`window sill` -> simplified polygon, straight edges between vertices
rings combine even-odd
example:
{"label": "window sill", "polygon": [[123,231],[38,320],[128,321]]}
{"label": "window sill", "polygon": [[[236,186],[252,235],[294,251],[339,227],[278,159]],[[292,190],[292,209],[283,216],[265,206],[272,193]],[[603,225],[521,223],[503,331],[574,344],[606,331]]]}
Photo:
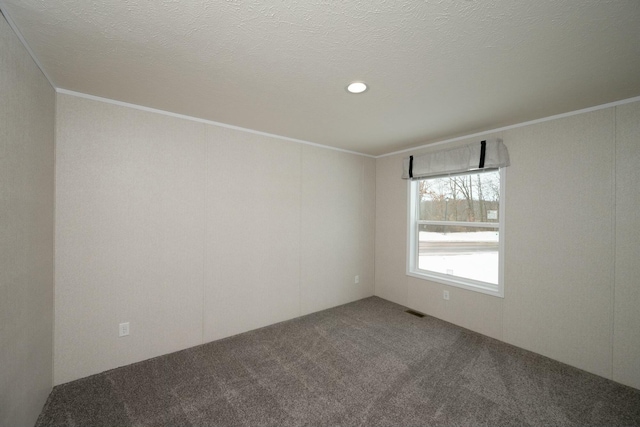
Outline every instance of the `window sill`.
{"label": "window sill", "polygon": [[431,272],[417,271],[407,271],[407,276],[419,279],[456,287],[500,298],[504,298],[504,295],[502,287],[498,285],[489,283],[481,282],[454,276],[449,276]]}

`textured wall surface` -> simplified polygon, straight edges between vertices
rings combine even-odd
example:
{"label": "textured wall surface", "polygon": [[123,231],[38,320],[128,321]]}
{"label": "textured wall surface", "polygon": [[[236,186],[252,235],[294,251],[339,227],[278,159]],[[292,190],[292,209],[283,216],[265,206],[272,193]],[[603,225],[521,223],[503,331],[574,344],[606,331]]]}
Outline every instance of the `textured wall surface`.
{"label": "textured wall surface", "polygon": [[[202,337],[202,297],[204,225],[204,124],[58,94],[57,99],[56,202],[56,271],[54,363],[56,384],[62,382],[198,344]],[[119,338],[117,325],[122,322],[130,322],[130,336]]]}
{"label": "textured wall surface", "polygon": [[[374,184],[375,159],[296,143],[58,93],[57,110],[57,151],[55,384],[59,384],[108,369],[260,327],[372,295],[375,194]],[[118,337],[118,323],[129,321],[131,330],[129,337]],[[360,275],[360,284],[354,284],[355,275]]]}
{"label": "textured wall surface", "polygon": [[503,340],[611,379],[612,294],[613,290],[614,208],[613,184],[614,164],[614,108],[602,110],[506,131],[503,138],[509,148],[512,166],[507,169],[505,281]]}
{"label": "textured wall surface", "polygon": [[295,144],[211,126],[207,128],[206,189],[206,253],[204,292],[205,310],[203,317],[204,341],[209,341],[295,317],[300,313],[300,226],[301,176],[300,159],[302,146]]}
{"label": "textured wall surface", "polygon": [[[371,184],[374,180],[375,162],[363,157],[304,145],[302,153],[302,162],[301,247],[301,313],[307,314],[340,304],[344,299],[357,300],[366,297],[369,292],[369,285],[374,279],[374,225],[373,218],[375,210],[374,188]],[[360,275],[360,284],[353,283],[356,275]]]}
{"label": "textured wall surface", "polygon": [[[640,346],[638,303],[638,230],[640,226],[637,197],[638,130],[640,102],[624,105],[506,130],[497,135],[504,139],[512,160],[506,174],[505,263],[505,295],[502,299],[406,276],[407,184],[401,180],[401,159],[418,151],[378,158],[376,165],[376,294],[443,319],[625,384],[640,388],[639,364]],[[442,289],[450,290],[450,301],[442,300]]]}
{"label": "textured wall surface", "polygon": [[0,14],[0,427],[33,426],[52,387],[53,292],[54,180],[54,132],[55,92]]}
{"label": "textured wall surface", "polygon": [[615,271],[614,330],[613,345],[613,379],[640,389],[640,294],[640,210],[640,138],[640,102],[616,107],[616,157],[615,194],[616,198]]}

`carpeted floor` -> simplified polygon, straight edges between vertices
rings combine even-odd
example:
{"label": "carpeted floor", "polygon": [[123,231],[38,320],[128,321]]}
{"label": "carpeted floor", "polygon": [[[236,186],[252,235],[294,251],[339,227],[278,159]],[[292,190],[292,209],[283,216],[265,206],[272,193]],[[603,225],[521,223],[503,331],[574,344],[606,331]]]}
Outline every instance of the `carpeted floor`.
{"label": "carpeted floor", "polygon": [[109,371],[55,387],[38,419],[37,426],[393,426],[451,425],[520,426],[562,425],[585,426],[640,425],[640,391],[633,389],[455,326],[431,317],[418,318],[404,312],[405,308],[375,297],[367,299],[229,338]]}

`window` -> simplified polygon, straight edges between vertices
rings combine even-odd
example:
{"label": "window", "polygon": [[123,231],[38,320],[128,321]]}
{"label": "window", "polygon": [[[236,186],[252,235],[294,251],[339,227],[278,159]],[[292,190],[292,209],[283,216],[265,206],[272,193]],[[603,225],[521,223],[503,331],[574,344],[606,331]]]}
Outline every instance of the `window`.
{"label": "window", "polygon": [[478,170],[444,176],[432,177],[410,181],[408,275],[503,297],[503,211],[505,168]]}

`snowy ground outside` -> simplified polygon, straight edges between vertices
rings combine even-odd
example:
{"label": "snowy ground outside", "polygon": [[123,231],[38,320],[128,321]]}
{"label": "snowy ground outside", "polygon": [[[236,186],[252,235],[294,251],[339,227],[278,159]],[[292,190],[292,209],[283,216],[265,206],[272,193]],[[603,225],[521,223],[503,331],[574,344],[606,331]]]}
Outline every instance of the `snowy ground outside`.
{"label": "snowy ground outside", "polygon": [[448,233],[419,232],[420,247],[418,265],[419,269],[425,270],[497,284],[499,259],[498,250],[498,233],[493,231],[484,231],[480,232]]}

